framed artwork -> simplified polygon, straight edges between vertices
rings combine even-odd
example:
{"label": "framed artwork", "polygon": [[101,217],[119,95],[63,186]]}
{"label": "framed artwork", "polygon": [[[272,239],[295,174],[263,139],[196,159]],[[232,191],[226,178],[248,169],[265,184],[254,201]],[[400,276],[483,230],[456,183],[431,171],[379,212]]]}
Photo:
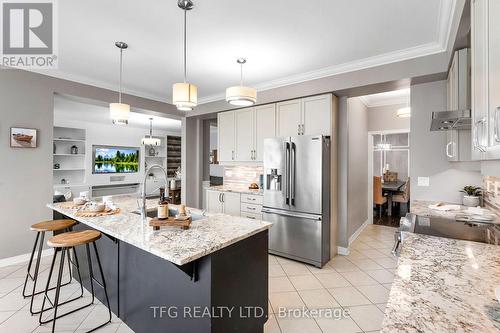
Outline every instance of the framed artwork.
{"label": "framed artwork", "polygon": [[10,132],[10,147],[15,148],[37,148],[37,129],[25,128],[11,127]]}

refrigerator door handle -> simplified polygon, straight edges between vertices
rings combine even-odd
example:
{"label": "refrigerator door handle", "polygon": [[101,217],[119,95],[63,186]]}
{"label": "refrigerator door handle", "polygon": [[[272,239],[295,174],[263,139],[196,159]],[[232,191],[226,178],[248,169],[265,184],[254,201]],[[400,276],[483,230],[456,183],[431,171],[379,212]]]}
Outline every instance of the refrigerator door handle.
{"label": "refrigerator door handle", "polygon": [[262,208],[261,212],[263,213],[274,214],[284,216],[300,218],[318,221],[322,221],[322,217],[321,215],[317,215],[304,213],[290,212],[288,211],[278,210],[270,208]]}
{"label": "refrigerator door handle", "polygon": [[293,207],[295,204],[295,193],[296,173],[296,153],[295,149],[296,149],[295,143],[291,142],[291,149],[290,168],[291,172],[290,173],[290,203]]}
{"label": "refrigerator door handle", "polygon": [[285,175],[284,179],[285,191],[285,204],[288,205],[290,204],[290,185],[289,181],[290,169],[290,145],[289,141],[284,143],[285,147]]}

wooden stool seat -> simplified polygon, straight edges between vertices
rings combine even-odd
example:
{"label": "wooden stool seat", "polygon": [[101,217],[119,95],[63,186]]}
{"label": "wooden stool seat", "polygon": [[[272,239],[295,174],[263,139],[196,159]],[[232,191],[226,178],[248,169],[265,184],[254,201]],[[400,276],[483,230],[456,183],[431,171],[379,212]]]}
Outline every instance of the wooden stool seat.
{"label": "wooden stool seat", "polygon": [[52,237],[48,240],[47,244],[52,247],[57,248],[61,248],[72,247],[86,244],[91,243],[99,239],[102,235],[99,231],[93,230],[85,230],[81,231],[75,231],[63,233]]}
{"label": "wooden stool seat", "polygon": [[77,223],[76,222],[72,220],[68,219],[61,219],[59,220],[52,220],[40,222],[32,225],[30,228],[33,231],[41,232],[50,231],[57,231],[64,230],[73,226]]}

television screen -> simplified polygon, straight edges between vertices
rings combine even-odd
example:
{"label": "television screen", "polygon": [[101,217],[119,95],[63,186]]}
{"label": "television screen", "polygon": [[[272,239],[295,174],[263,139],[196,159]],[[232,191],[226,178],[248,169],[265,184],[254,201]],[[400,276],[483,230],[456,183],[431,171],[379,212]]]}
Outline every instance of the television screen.
{"label": "television screen", "polygon": [[120,173],[136,173],[139,169],[139,148],[121,147],[93,146],[93,174]]}

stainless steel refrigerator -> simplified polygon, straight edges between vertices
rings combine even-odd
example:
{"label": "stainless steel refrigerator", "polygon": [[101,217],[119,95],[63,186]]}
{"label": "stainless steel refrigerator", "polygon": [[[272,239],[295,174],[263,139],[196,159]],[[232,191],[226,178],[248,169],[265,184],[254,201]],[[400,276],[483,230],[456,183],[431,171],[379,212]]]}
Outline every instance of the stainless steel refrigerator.
{"label": "stainless steel refrigerator", "polygon": [[264,139],[264,187],[263,220],[273,223],[269,236],[269,252],[281,256],[308,263],[320,267],[330,260],[330,138],[320,136],[301,136]]}

